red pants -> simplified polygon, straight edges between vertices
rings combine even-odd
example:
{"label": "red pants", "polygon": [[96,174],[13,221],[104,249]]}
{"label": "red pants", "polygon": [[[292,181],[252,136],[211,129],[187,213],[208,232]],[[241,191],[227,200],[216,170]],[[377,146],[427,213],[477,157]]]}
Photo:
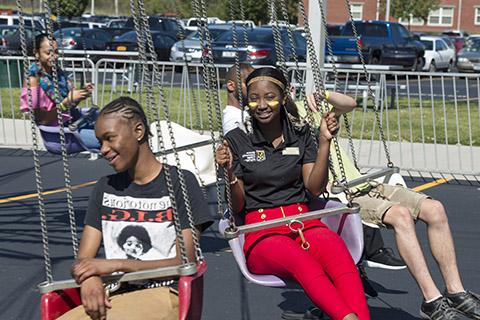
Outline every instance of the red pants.
{"label": "red pants", "polygon": [[[368,308],[362,284],[356,267],[342,239],[334,232],[325,227],[319,220],[309,223],[305,222],[304,236],[311,246],[307,252],[300,247],[301,240],[298,234],[293,234],[287,226],[278,227],[246,234],[246,246],[247,266],[251,272],[257,274],[268,274],[275,275],[283,279],[290,279],[298,282],[315,305],[330,316],[332,320],[342,319],[350,313],[355,313],[360,320],[370,319]],[[291,215],[298,213],[298,204],[279,208],[260,210],[262,221]],[[259,210],[247,213],[246,224],[258,220]],[[268,210],[267,218],[263,220],[266,210]],[[307,212],[302,205],[303,213]]]}

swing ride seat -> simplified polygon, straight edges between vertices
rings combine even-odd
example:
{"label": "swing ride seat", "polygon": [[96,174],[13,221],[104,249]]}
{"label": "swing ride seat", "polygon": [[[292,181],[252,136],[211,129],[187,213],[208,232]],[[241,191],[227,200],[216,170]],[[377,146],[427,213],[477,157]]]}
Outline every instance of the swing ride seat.
{"label": "swing ride seat", "polygon": [[[342,237],[355,263],[359,262],[362,255],[364,243],[363,240],[363,229],[361,220],[359,214],[346,214],[345,213],[325,217],[320,220],[327,225],[329,229],[335,231]],[[246,279],[251,282],[259,285],[271,287],[283,287],[287,286],[286,282],[277,276],[271,275],[262,275],[252,274],[248,269],[243,249],[245,239],[243,234],[239,234],[238,236],[228,241],[236,262],[241,272]],[[343,207],[341,203],[333,201],[329,201],[323,206],[322,200],[317,198],[309,202],[309,207],[312,211],[316,210]],[[219,224],[219,230],[223,235],[229,224],[228,219],[222,219]]]}
{"label": "swing ride seat", "polygon": [[[203,301],[203,276],[207,268],[207,262],[204,260],[196,264],[196,273],[190,275],[180,276],[178,281],[179,315],[180,320],[201,320]],[[54,320],[77,306],[81,305],[80,288],[65,288],[67,289],[57,290],[42,294],[40,307],[41,311],[41,320]]]}
{"label": "swing ride seat", "polygon": [[[67,154],[73,154],[87,151],[91,153],[99,153],[99,149],[89,149],[83,142],[77,130],[76,130],[82,123],[86,121],[86,117],[90,116],[90,113],[97,108],[84,108],[80,110],[82,116],[68,127],[64,127],[66,147]],[[62,152],[60,136],[60,126],[55,126],[37,125],[38,128],[42,137],[46,150],[51,153],[61,155]]]}
{"label": "swing ride seat", "polygon": [[[62,151],[61,149],[60,130],[60,126],[52,126],[38,125],[38,128],[42,137],[46,150],[51,153],[61,155]],[[67,128],[64,128],[66,147],[67,154],[74,154],[86,151],[93,153],[99,153],[99,149],[90,149],[84,144],[77,131],[71,131]]]}
{"label": "swing ride seat", "polygon": [[[196,176],[197,180],[202,180],[205,185],[216,183],[215,161],[212,146],[211,135],[204,135],[184,127],[176,123],[172,122],[171,123],[175,139],[176,147],[181,164],[181,168],[190,171]],[[172,148],[172,145],[168,130],[167,122],[163,120],[160,123],[161,133],[164,140],[164,151],[167,155],[167,164],[176,166],[174,154],[170,152]],[[150,130],[152,134],[151,141],[152,151],[159,157],[162,153],[158,148],[157,125],[158,121],[150,124]]]}

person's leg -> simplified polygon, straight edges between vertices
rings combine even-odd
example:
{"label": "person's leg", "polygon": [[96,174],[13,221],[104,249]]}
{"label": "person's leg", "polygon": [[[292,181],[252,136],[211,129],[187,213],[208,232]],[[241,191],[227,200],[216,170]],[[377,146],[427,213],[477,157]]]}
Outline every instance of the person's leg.
{"label": "person's leg", "polygon": [[442,204],[438,201],[430,199],[424,199],[421,203],[418,218],[426,223],[427,227],[427,231],[431,252],[437,263],[443,276],[448,293],[454,293],[463,292],[464,290],[460,277],[457,265],[454,245],[445,210]]}
{"label": "person's leg", "polygon": [[90,149],[100,149],[100,145],[95,135],[95,131],[94,129],[84,128],[80,128],[78,132],[81,139],[85,146]]}
{"label": "person's leg", "polygon": [[374,228],[364,224],[363,226],[364,238],[364,248],[365,258],[367,259],[375,254],[381,249],[384,247],[384,243],[379,229],[378,228]]}
{"label": "person's leg", "polygon": [[352,314],[352,310],[346,303],[323,270],[322,266],[310,255],[304,250],[300,246],[296,241],[287,236],[281,235],[271,235],[259,241],[251,250],[246,261],[250,272],[257,274],[269,274],[278,276],[285,279],[294,279],[300,284],[315,305],[330,316],[333,319],[338,319],[345,320],[348,315]]}
{"label": "person's leg", "polygon": [[362,283],[360,277],[353,260],[343,240],[334,232],[328,229],[319,228],[316,228],[305,231],[305,237],[310,244],[310,248],[308,252],[311,255],[322,265],[323,269],[333,283],[337,291],[343,299],[355,313],[359,319],[368,319],[370,318]]}
{"label": "person's leg", "polygon": [[410,272],[419,286],[426,301],[433,299],[441,295],[433,280],[429,271],[415,231],[415,223],[408,209],[400,205],[394,205],[385,212],[383,222],[393,227],[395,233],[395,237],[398,249]]}
{"label": "person's leg", "polygon": [[363,224],[364,238],[364,258],[366,266],[374,268],[380,268],[392,270],[400,270],[406,268],[405,264],[400,258],[396,257],[392,249],[385,247],[382,235],[379,228],[374,228],[367,225]]}

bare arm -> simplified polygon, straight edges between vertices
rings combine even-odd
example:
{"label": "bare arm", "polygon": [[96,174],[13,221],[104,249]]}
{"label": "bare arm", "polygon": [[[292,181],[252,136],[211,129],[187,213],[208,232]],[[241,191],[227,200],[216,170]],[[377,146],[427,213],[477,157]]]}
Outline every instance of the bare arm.
{"label": "bare arm", "polygon": [[[167,259],[146,261],[123,259],[95,259],[101,240],[101,232],[93,227],[86,226],[80,247],[78,257],[72,268],[72,275],[75,279],[77,283],[81,283],[93,276],[100,276],[110,274],[114,272],[132,272],[163,267],[180,265],[182,262],[180,254],[180,247],[178,238],[176,242],[176,257]],[[192,237],[192,229],[183,229],[182,233],[184,240],[187,256],[189,261],[195,261],[195,255]]]}
{"label": "bare arm", "polygon": [[[351,112],[357,105],[355,100],[349,96],[341,93],[328,91],[327,95],[328,97],[327,102],[333,106],[332,113],[334,111],[336,118],[345,113]],[[308,108],[313,112],[317,112],[321,111],[316,104],[315,100],[313,95],[309,95],[307,98]]]}

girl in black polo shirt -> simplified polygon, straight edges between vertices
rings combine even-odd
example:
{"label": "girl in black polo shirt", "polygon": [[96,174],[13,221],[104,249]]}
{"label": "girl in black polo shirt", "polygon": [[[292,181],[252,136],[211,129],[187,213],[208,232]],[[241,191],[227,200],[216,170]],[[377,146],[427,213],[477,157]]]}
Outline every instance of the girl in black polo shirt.
{"label": "girl in black polo shirt", "polygon": [[[220,166],[227,166],[232,194],[232,205],[235,213],[245,212],[245,223],[247,224],[289,216],[307,212],[307,191],[314,196],[320,195],[325,189],[328,179],[328,154],[332,137],[338,130],[338,124],[332,112],[324,115],[320,129],[318,150],[308,127],[295,120],[287,111],[286,104],[292,103],[287,92],[287,81],[279,70],[271,68],[261,68],[252,72],[247,79],[247,97],[252,119],[250,133],[245,133],[238,128],[229,132],[223,145],[217,150],[216,159]],[[283,226],[246,234],[244,249],[248,267],[251,272],[258,274],[272,274],[285,279],[292,279],[298,281],[312,301],[333,319],[345,320],[358,319],[370,319],[361,281],[354,263],[342,239],[319,220],[304,221],[303,238],[297,233],[292,233],[288,226]]]}

